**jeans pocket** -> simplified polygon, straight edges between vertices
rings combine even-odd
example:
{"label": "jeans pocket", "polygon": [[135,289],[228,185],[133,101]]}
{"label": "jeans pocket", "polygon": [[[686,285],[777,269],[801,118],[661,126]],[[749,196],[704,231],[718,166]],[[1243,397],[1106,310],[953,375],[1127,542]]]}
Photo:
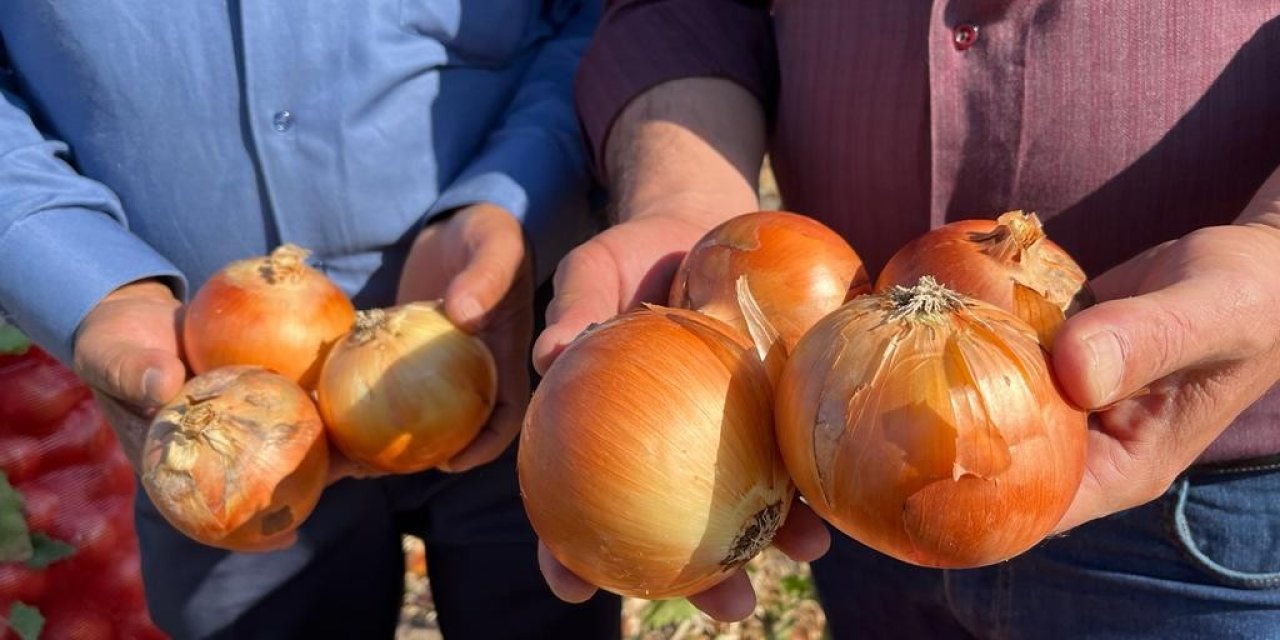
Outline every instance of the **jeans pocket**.
{"label": "jeans pocket", "polygon": [[1170,522],[1175,541],[1192,564],[1217,584],[1234,588],[1269,589],[1280,587],[1280,470],[1251,471],[1243,470],[1205,474],[1187,473],[1178,479],[1174,487],[1174,500],[1170,502]]}

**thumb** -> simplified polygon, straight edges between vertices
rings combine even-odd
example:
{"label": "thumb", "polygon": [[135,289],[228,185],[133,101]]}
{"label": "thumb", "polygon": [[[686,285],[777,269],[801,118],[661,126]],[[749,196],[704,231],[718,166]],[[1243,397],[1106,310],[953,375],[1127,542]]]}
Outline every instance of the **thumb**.
{"label": "thumb", "polygon": [[1134,394],[1151,383],[1182,370],[1234,358],[1242,354],[1241,332],[1231,327],[1239,321],[1251,322],[1245,316],[1250,312],[1237,306],[1218,304],[1224,293],[1205,279],[1183,281],[1149,293],[1107,301],[1081,312],[1064,323],[1055,341],[1053,352],[1054,368],[1063,389],[1077,405],[1089,409],[1101,408]]}
{"label": "thumb", "polygon": [[514,233],[491,232],[478,235],[469,253],[467,264],[450,282],[444,294],[444,312],[453,322],[468,331],[475,332],[482,330],[488,321],[490,312],[501,302],[510,289],[525,261],[525,250],[519,226],[513,223]]}
{"label": "thumb", "polygon": [[141,348],[128,344],[119,343],[110,347],[100,354],[77,354],[77,372],[87,385],[100,390],[124,403],[144,408],[159,408],[178,395],[185,380],[185,367],[174,353],[155,348]]}
{"label": "thumb", "polygon": [[618,313],[620,307],[618,290],[604,285],[609,282],[617,282],[616,267],[604,251],[594,252],[595,245],[585,244],[565,257],[556,270],[554,281],[555,294],[546,311],[546,327],[535,341],[532,352],[533,365],[539,374],[544,374],[558,355],[589,325],[609,319]]}

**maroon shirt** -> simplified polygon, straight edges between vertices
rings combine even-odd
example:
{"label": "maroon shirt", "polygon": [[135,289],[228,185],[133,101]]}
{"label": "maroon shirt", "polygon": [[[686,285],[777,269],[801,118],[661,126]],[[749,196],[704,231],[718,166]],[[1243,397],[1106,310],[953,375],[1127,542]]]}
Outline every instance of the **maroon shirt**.
{"label": "maroon shirt", "polygon": [[[1152,246],[1204,226],[1231,223],[1280,163],[1280,0],[1240,0],[1063,2],[1043,1],[777,0],[771,13],[759,2],[720,0],[622,0],[612,3],[579,73],[578,102],[598,166],[608,128],[629,99],[663,80],[715,75],[734,80],[758,96],[771,113],[771,160],[786,208],[813,216],[846,236],[874,275],[896,249],[931,227],[961,218],[991,217],[1010,208],[1037,211],[1050,234],[1094,276]],[[1219,460],[1280,452],[1280,386],[1243,414],[1202,459]]]}

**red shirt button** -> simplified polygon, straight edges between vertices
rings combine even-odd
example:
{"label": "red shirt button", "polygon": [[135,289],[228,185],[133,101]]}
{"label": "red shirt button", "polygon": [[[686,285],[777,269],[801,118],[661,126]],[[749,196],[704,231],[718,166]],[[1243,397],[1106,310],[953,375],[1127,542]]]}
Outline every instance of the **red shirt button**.
{"label": "red shirt button", "polygon": [[968,24],[961,24],[954,29],[953,34],[953,40],[955,47],[958,51],[964,51],[971,47],[978,39],[979,30],[976,25]]}

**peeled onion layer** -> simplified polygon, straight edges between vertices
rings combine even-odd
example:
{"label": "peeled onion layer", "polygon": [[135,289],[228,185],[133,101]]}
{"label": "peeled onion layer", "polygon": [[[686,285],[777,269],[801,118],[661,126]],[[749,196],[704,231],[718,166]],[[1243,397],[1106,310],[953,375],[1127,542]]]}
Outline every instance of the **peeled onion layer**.
{"label": "peeled onion layer", "polygon": [[259,367],[235,366],[217,369],[188,381],[179,399],[161,410],[150,427],[143,450],[142,483],[152,502],[169,523],[193,539],[209,545],[239,551],[262,551],[286,547],[296,538],[296,530],[317,505],[328,471],[328,446],[319,416],[306,392],[285,378]]}
{"label": "peeled onion layer", "polygon": [[1030,328],[993,306],[969,299],[964,310],[936,322],[887,321],[885,296],[869,296],[852,301],[823,320],[803,339],[784,369],[776,404],[780,446],[797,486],[815,511],[851,537],[900,560],[928,567],[963,568],[991,564],[1018,555],[1038,542],[1061,520],[1084,474],[1086,415],[1066,404],[1053,384],[1048,363]]}
{"label": "peeled onion layer", "polygon": [[655,307],[618,317],[577,338],[559,358],[536,390],[526,417],[519,452],[519,476],[526,507],[536,532],[559,561],[584,579],[614,593],[653,599],[685,596],[716,585],[766,546],[787,514],[793,489],[780,457],[772,429],[771,393],[764,369],[740,336],[730,337],[728,326],[692,312]]}

